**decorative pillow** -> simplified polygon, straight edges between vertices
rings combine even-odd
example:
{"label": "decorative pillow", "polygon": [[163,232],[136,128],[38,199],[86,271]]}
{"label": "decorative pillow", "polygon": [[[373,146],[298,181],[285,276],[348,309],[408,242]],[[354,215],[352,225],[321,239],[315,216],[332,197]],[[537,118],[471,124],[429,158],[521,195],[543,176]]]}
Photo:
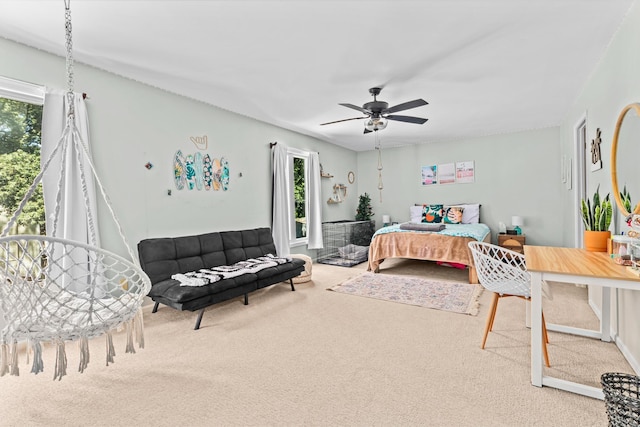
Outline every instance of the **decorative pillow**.
{"label": "decorative pillow", "polygon": [[444,206],[445,210],[450,207],[459,207],[463,209],[462,224],[475,224],[479,223],[479,214],[480,204],[469,204],[463,203],[461,204],[454,204]]}
{"label": "decorative pillow", "polygon": [[422,221],[423,206],[421,205],[417,205],[413,206],[410,206],[410,222],[413,223],[421,223]]}
{"label": "decorative pillow", "polygon": [[422,222],[429,223],[441,223],[443,218],[443,204],[432,204],[430,205],[423,205]]}
{"label": "decorative pillow", "polygon": [[479,212],[480,208],[480,204],[462,204],[464,205],[458,205],[464,209],[462,219],[462,223],[467,224],[476,224],[480,222],[479,219],[480,214]]}
{"label": "decorative pillow", "polygon": [[464,208],[460,206],[451,206],[445,208],[444,213],[444,223],[449,224],[458,224],[462,223],[463,217]]}

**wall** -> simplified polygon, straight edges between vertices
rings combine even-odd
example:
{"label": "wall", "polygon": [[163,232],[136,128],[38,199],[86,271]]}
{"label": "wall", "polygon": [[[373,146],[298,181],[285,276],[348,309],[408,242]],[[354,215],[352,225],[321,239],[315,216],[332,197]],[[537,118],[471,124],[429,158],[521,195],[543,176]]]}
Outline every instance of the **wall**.
{"label": "wall", "polygon": [[[320,162],[335,178],[322,180],[323,202],[331,196],[333,183],[346,183],[347,173],[356,168],[356,152],[242,116],[90,67],[76,63],[75,71],[76,91],[87,92],[90,119],[91,147],[96,167],[131,246],[135,246],[139,240],[149,237],[172,236],[223,230],[271,226],[271,180],[269,143],[275,141],[301,149],[320,152]],[[197,152],[190,136],[208,136],[208,149],[203,151],[214,157],[224,156],[230,164],[230,184],[227,192],[176,190],[173,180],[172,157],[179,148],[185,153]],[[65,59],[0,38],[0,75],[50,87],[66,89]],[[99,208],[100,228],[104,247],[127,257],[124,245],[117,233],[111,216],[102,202]],[[333,205],[323,204],[323,220],[354,219],[357,205],[354,186],[349,187],[349,196],[343,203]],[[154,167],[148,170],[143,166],[150,161]],[[304,248],[298,247],[295,252],[306,252]]]}
{"label": "wall", "polygon": [[[402,222],[409,220],[409,206],[418,203],[481,203],[481,221],[487,224],[493,232],[493,240],[497,241],[498,222],[503,222],[509,227],[513,214],[524,218],[523,231],[527,238],[527,244],[548,245],[562,245],[562,226],[558,209],[562,204],[562,187],[560,179],[559,128],[550,128],[532,131],[475,138],[464,140],[385,149],[384,133],[381,131],[383,175],[382,203],[378,192],[377,150],[358,153],[359,192],[371,194],[377,225],[381,225],[382,214],[389,214],[392,221]],[[421,166],[471,160],[475,163],[475,182],[466,184],[440,184],[427,186],[421,185]]]}
{"label": "wall", "polygon": [[[595,172],[587,172],[587,195],[592,196],[599,184],[601,196],[611,191],[610,164],[611,143],[618,114],[627,104],[640,101],[640,4],[635,2],[611,43],[602,59],[569,112],[560,129],[562,153],[572,158],[574,146],[574,128],[579,120],[586,114],[587,120],[587,142],[595,138],[597,128],[601,129],[601,149],[603,168]],[[640,371],[640,330],[637,314],[640,308],[640,293],[631,291],[620,291],[612,298],[620,301],[620,311],[612,313],[612,324],[619,334],[617,338],[619,345],[636,370]],[[574,238],[574,223],[577,219],[575,212],[575,190],[566,191],[563,197],[563,243],[567,246],[573,246]],[[597,287],[591,287],[589,291],[590,302],[598,313],[601,304],[600,291]],[[639,195],[632,195],[636,203]],[[638,144],[637,137],[633,143]]]}

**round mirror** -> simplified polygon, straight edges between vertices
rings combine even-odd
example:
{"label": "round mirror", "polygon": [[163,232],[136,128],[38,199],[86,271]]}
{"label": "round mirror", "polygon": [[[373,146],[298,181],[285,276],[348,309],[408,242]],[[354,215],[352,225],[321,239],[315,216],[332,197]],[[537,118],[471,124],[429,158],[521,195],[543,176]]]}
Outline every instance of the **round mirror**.
{"label": "round mirror", "polygon": [[[612,191],[621,214],[626,218],[632,214],[640,214],[640,116],[640,103],[634,103],[626,106],[621,112],[618,118],[613,136],[611,156],[611,169]],[[631,203],[626,203],[621,196],[621,191],[629,195]]]}

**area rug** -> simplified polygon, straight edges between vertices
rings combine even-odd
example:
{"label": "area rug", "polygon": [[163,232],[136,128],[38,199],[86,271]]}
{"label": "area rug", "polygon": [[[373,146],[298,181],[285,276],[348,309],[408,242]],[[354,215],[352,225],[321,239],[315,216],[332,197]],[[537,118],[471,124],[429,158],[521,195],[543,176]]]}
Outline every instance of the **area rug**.
{"label": "area rug", "polygon": [[482,285],[465,283],[438,281],[420,277],[395,275],[366,272],[328,289],[336,292],[407,304],[446,311],[472,315],[477,315],[479,306],[478,299],[482,292]]}

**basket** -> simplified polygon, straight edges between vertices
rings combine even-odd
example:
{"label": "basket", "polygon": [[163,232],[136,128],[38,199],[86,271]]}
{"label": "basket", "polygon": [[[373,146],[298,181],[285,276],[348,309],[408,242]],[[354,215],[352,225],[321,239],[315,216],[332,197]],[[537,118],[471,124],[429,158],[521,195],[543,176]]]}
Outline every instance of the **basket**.
{"label": "basket", "polygon": [[636,376],[622,373],[605,373],[601,377],[608,419],[609,421],[609,426],[640,426],[640,378]]}

